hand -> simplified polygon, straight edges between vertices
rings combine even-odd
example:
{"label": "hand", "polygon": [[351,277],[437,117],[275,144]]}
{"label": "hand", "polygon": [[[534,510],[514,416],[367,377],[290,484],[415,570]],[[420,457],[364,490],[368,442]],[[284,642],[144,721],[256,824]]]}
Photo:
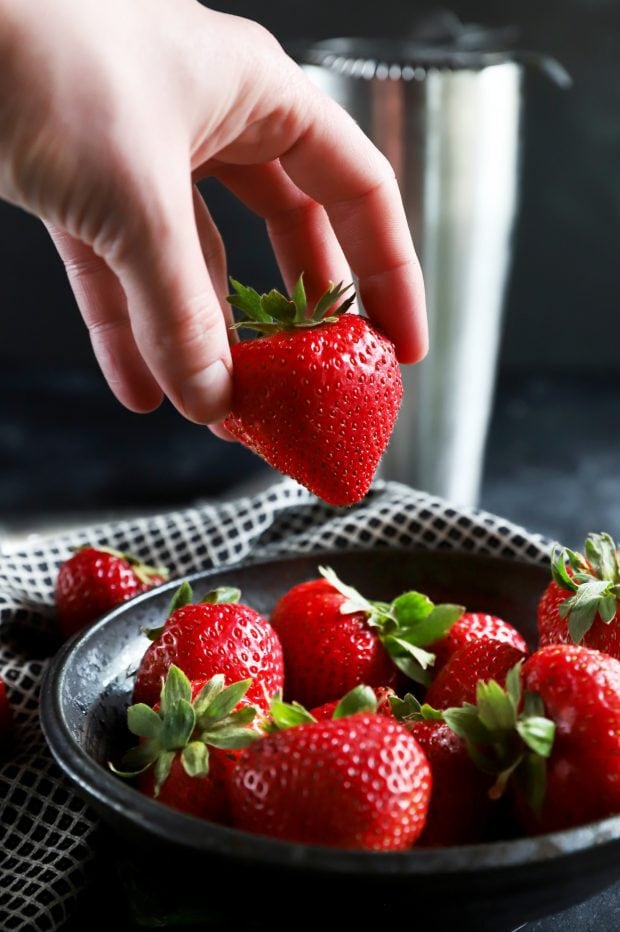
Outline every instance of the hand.
{"label": "hand", "polygon": [[319,296],[329,280],[349,280],[349,266],[359,280],[359,291],[368,315],[393,339],[401,362],[415,362],[425,354],[427,342],[422,280],[392,168],[346,113],[314,87],[268,32],[253,22],[206,9],[193,0],[56,0],[42,8],[38,0],[0,0],[0,195],[44,219],[62,258],[100,366],[117,399],[133,411],[146,412],[158,406],[164,392],[183,415],[199,423],[217,422],[228,412],[231,398],[231,364],[226,324],[230,322],[225,255],[221,238],[194,183],[212,174],[264,219],[286,284],[289,289],[303,269],[309,298]]}

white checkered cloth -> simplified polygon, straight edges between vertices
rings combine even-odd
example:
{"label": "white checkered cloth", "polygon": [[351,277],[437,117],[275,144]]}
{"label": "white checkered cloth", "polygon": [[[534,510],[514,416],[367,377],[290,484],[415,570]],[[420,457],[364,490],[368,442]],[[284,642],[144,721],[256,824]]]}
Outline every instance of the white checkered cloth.
{"label": "white checkered cloth", "polygon": [[155,517],[86,527],[0,555],[0,673],[7,685],[16,720],[17,743],[8,760],[0,761],[0,928],[4,932],[57,930],[70,918],[77,896],[85,886],[96,855],[90,847],[98,820],[57,769],[43,740],[38,719],[38,690],[47,662],[40,635],[53,626],[53,586],[59,564],[69,557],[73,547],[86,544],[105,545],[132,552],[149,563],[168,566],[173,577],[254,558],[354,547],[365,548],[388,546],[443,548],[498,555],[533,562],[545,562],[551,543],[489,513],[457,507],[397,483],[377,482],[365,500],[352,510],[328,507],[295,483],[286,479],[257,496],[222,504],[206,505]]}

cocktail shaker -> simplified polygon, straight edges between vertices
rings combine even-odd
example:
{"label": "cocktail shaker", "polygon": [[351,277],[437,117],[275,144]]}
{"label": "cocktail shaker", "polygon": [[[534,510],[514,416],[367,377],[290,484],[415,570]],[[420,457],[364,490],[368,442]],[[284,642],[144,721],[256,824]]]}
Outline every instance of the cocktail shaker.
{"label": "cocktail shaker", "polygon": [[498,50],[498,35],[461,26],[454,18],[427,27],[417,39],[330,39],[305,49],[298,59],[311,79],[350,113],[391,162],[398,179],[414,241],[422,263],[426,287],[431,346],[427,359],[415,366],[403,367],[405,394],[395,431],[382,463],[382,475],[443,496],[463,505],[477,503],[495,379],[505,288],[510,265],[511,243],[517,205],[523,69],[528,60],[543,66],[561,83],[567,76],[553,60]]}

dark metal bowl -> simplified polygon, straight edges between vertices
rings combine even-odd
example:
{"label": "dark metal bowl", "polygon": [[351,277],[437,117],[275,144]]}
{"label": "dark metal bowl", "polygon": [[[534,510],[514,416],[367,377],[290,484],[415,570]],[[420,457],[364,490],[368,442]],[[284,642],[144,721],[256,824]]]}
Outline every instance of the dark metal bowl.
{"label": "dark metal bowl", "polygon": [[[191,893],[205,903],[234,878],[240,895],[232,911],[250,910],[255,920],[262,906],[272,919],[290,920],[278,891],[286,891],[286,902],[299,902],[304,921],[330,923],[340,913],[363,929],[375,923],[432,921],[435,929],[504,930],[579,902],[617,880],[620,851],[620,816],[556,834],[469,846],[390,853],[354,852],[287,843],[211,824],[177,812],[147,798],[108,771],[107,763],[126,743],[125,714],[133,686],[133,674],[149,642],[139,629],[161,624],[176,581],[126,603],[65,645],[51,663],[42,688],[41,721],[50,749],[62,769],[114,830],[152,863],[166,863],[166,884],[182,883],[185,901]],[[435,599],[455,602],[507,618],[534,644],[536,633],[536,603],[549,578],[547,568],[494,558],[445,551],[423,552],[388,549],[295,557],[206,572],[188,578],[199,595],[219,584],[240,586],[244,602],[267,615],[278,597],[294,584],[317,576],[317,564],[330,564],[343,579],[359,587],[370,598],[388,599],[408,589],[421,589]]]}

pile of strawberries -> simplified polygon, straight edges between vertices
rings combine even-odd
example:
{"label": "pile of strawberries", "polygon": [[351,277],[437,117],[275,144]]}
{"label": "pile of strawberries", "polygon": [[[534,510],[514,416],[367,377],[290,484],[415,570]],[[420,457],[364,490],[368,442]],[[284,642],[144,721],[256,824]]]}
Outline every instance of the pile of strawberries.
{"label": "pile of strawberries", "polygon": [[[421,592],[407,592],[390,601],[369,601],[328,568],[282,595],[267,619],[241,601],[238,589],[217,589],[195,602],[190,586],[182,583],[138,667],[127,726],[139,743],[111,768],[163,803],[205,819],[276,838],[305,843],[380,851],[469,843],[562,829],[620,813],[620,557],[608,534],[590,534],[582,555],[566,549],[552,555],[551,578],[538,607],[539,646],[531,653],[519,632],[505,620],[449,604],[436,605]],[[164,579],[166,573],[109,549],[83,548],[61,567],[56,588],[59,625],[67,635],[108,609]],[[0,680],[0,748],[8,746],[12,718],[4,685]]]}
{"label": "pile of strawberries", "polygon": [[538,620],[540,646],[532,654],[519,632],[505,620],[452,605],[437,605],[421,592],[407,592],[388,602],[369,601],[325,567],[316,578],[293,587],[275,604],[269,620],[241,602],[238,590],[215,590],[196,603],[187,583],[178,590],[162,627],[154,631],[137,673],[127,726],[140,741],[113,770],[136,779],[141,790],[174,808],[248,831],[295,842],[380,851],[468,843],[567,828],[620,812],[620,666],[618,644],[620,563],[614,542],[608,535],[589,535],[583,556],[566,550],[552,558],[552,578],[540,601]]}

